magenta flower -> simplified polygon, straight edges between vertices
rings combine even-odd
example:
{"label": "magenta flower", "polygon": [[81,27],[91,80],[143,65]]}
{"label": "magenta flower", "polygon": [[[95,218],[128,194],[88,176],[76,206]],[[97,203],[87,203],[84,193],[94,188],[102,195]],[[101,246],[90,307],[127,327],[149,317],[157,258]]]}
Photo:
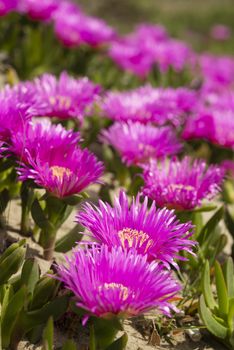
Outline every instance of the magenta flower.
{"label": "magenta flower", "polygon": [[106,318],[117,316],[123,318],[135,316],[149,311],[154,309],[158,309],[164,313],[168,314],[173,307],[170,303],[170,299],[172,299],[180,289],[179,285],[172,277],[170,272],[163,270],[161,266],[154,263],[148,264],[146,256],[137,255],[135,251],[124,251],[119,247],[113,247],[110,251],[108,246],[103,245],[100,247],[93,247],[90,249],[79,249],[73,252],[71,258],[67,258],[67,266],[58,266],[59,278],[65,284],[66,288],[70,289],[74,294],[77,301],[77,306],[87,311],[87,315],[91,314],[99,317]]}
{"label": "magenta flower", "polygon": [[234,161],[232,160],[224,160],[221,164],[222,167],[225,172],[225,173],[230,174],[234,179]]}
{"label": "magenta flower", "polygon": [[128,121],[128,120],[140,122],[145,124],[149,122],[152,122],[159,125],[163,125],[169,122],[178,127],[183,121],[187,113],[192,111],[195,107],[197,102],[196,93],[186,88],[179,88],[175,89],[171,88],[154,88],[147,84],[146,86],[125,92],[108,92],[101,105],[104,115],[113,120],[122,121]]}
{"label": "magenta flower", "polygon": [[161,27],[149,25],[141,25],[132,33],[122,38],[121,40],[113,41],[108,54],[120,67],[133,73],[144,79],[149,73],[153,67],[153,65],[157,65],[159,69],[163,72],[167,71],[171,66],[175,71],[180,71],[190,65],[194,62],[194,54],[189,46],[181,41],[169,38],[165,30]]}
{"label": "magenta flower", "polygon": [[149,46],[149,47],[158,43],[159,42],[164,42],[168,40],[169,40],[169,36],[167,32],[166,28],[161,25],[157,24],[155,25],[144,23],[137,26],[136,27],[133,33],[127,36],[127,38],[138,43],[143,40],[144,44],[144,45]]}
{"label": "magenta flower", "polygon": [[159,128],[148,124],[144,125],[140,123],[136,123],[130,122],[126,123],[116,122],[107,130],[103,130],[101,137],[102,141],[113,146],[119,153],[124,162],[128,165],[139,165],[146,162],[151,158],[160,158],[180,152],[182,148],[182,144],[178,140],[172,128],[168,127],[163,127]]}
{"label": "magenta flower", "polygon": [[80,19],[80,12],[81,14],[79,7],[75,4],[67,2],[63,2],[59,7],[55,13],[54,18],[54,27],[55,33],[60,41],[66,46],[69,47],[73,47],[81,44],[81,40],[80,35],[77,29],[77,23]]}
{"label": "magenta flower", "polygon": [[55,125],[51,124],[51,122],[47,120],[40,121],[38,122],[28,123],[23,131],[16,132],[12,137],[11,141],[11,145],[9,149],[12,153],[19,157],[22,162],[27,162],[27,158],[28,152],[32,158],[36,157],[38,153],[40,148],[44,148],[46,144],[51,149],[56,148],[63,149],[64,154],[67,149],[72,146],[76,146],[80,140],[80,134],[76,133],[71,130],[66,130],[61,124]]}
{"label": "magenta flower", "polygon": [[47,21],[51,20],[56,10],[62,2],[64,0],[21,0],[21,4],[23,12],[27,14],[28,16],[34,20]]}
{"label": "magenta flower", "polygon": [[11,138],[16,132],[23,132],[28,122],[31,118],[32,114],[31,113],[31,109],[26,105],[22,103],[18,103],[18,102],[4,96],[5,95],[0,95],[0,141],[8,142]]}
{"label": "magenta flower", "polygon": [[135,74],[141,78],[145,78],[151,70],[154,62],[154,58],[152,54],[144,51],[137,45],[135,43],[129,42],[126,40],[117,40],[113,41],[108,52],[108,54],[112,59],[115,63],[123,69]]}
{"label": "magenta flower", "polygon": [[104,44],[110,42],[116,35],[113,29],[109,26],[102,20],[98,18],[87,16],[83,14],[80,17],[80,21],[77,23],[77,27],[82,43],[90,45],[95,47],[96,46]]}
{"label": "magenta flower", "polygon": [[204,80],[204,84],[207,90],[216,90],[221,88],[230,87],[234,85],[234,60],[232,57],[224,56],[213,56],[209,54],[203,54],[200,58],[200,64],[201,70]]}
{"label": "magenta flower", "polygon": [[55,196],[61,198],[72,195],[77,194],[89,185],[93,183],[98,183],[103,171],[103,164],[97,160],[95,156],[86,149],[83,150],[73,145],[64,148],[63,142],[60,142],[61,147],[57,147],[52,143],[51,145],[46,143],[37,149],[37,153],[36,156],[27,152],[27,163],[21,163],[18,172],[20,179],[24,181],[30,179],[34,180],[36,184],[44,188]]}
{"label": "magenta flower", "polygon": [[33,83],[29,81],[25,81],[27,82],[21,82],[17,84],[12,87],[8,85],[6,85],[0,94],[0,99],[5,99],[9,100],[9,104],[19,105],[23,105],[26,109],[27,106],[28,112],[32,117],[40,115],[44,116],[45,114],[45,106],[46,108],[44,101],[37,99],[37,93],[35,93],[35,87]]}
{"label": "magenta flower", "polygon": [[198,206],[201,206],[203,199],[212,199],[218,192],[223,181],[224,173],[220,167],[212,165],[207,168],[205,161],[199,160],[192,161],[189,157],[185,157],[182,161],[175,159],[169,160],[165,160],[159,164],[159,163],[153,160],[145,167],[143,177],[145,183],[143,189],[143,193],[153,199],[160,207],[165,206],[169,208],[174,208],[178,210],[191,210]]}
{"label": "magenta flower", "polygon": [[231,36],[231,31],[230,27],[221,24],[217,24],[212,27],[210,33],[211,37],[216,40],[224,41],[228,40]]}
{"label": "magenta flower", "polygon": [[129,206],[128,199],[125,193],[121,190],[119,198],[115,197],[113,208],[109,204],[99,200],[99,206],[93,206],[88,203],[84,204],[82,210],[76,215],[76,221],[85,227],[97,241],[110,247],[116,246],[120,246],[125,249],[135,248],[139,254],[146,255],[147,253],[149,261],[156,260],[161,261],[167,265],[169,264],[176,265],[174,261],[175,257],[181,259],[178,255],[179,251],[184,250],[191,252],[191,248],[195,243],[189,239],[192,233],[192,227],[191,223],[187,223],[183,224],[179,222],[173,212],[165,208],[157,210],[154,201],[148,210],[148,200],[147,196],[141,204],[139,194]]}
{"label": "magenta flower", "polygon": [[18,6],[18,2],[20,2],[17,0],[0,0],[0,16],[4,16],[8,14],[8,13],[12,11],[17,10]]}
{"label": "magenta flower", "polygon": [[55,32],[58,37],[65,46],[71,47],[83,44],[87,44],[95,47],[96,46],[101,45],[107,43],[115,37],[116,35],[113,29],[109,26],[102,20],[97,18],[88,16],[82,13],[78,7],[76,7],[72,4],[66,4],[61,6],[60,7],[54,16],[55,28]]}
{"label": "magenta flower", "polygon": [[34,83],[35,89],[34,91],[37,102],[41,102],[44,108],[42,116],[57,117],[61,119],[76,118],[81,122],[82,122],[84,114],[89,113],[93,104],[97,98],[100,90],[99,86],[91,82],[88,78],[76,79],[70,76],[64,71],[57,80],[55,76],[49,74],[45,74],[40,77],[35,79]]}
{"label": "magenta flower", "polygon": [[187,123],[183,132],[182,137],[186,140],[199,139],[203,139],[207,140],[216,145],[234,150],[234,132],[233,134],[234,126],[234,110],[208,109],[201,109],[195,116],[188,119]]}
{"label": "magenta flower", "polygon": [[165,42],[160,43],[153,48],[154,52],[154,57],[155,61],[158,65],[161,72],[166,72],[171,67],[177,72],[179,72],[186,68],[190,67],[194,63],[195,57],[194,53],[188,45],[181,41],[173,39]]}

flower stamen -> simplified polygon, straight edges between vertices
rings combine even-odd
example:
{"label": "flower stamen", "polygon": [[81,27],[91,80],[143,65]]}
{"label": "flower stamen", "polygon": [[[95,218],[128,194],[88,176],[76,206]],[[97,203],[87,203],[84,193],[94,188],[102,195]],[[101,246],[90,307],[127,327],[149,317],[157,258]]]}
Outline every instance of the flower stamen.
{"label": "flower stamen", "polygon": [[145,251],[145,254],[148,250],[153,244],[153,240],[148,238],[150,236],[141,230],[139,231],[135,229],[128,228],[124,228],[124,229],[118,232],[118,235],[122,245],[124,249],[125,247],[125,241],[127,241],[128,245],[128,247],[133,247],[133,246],[135,242],[136,246],[140,247],[146,242],[147,242],[144,253]]}
{"label": "flower stamen", "polygon": [[128,298],[129,294],[129,289],[127,287],[120,283],[116,283],[112,282],[114,283],[104,283],[103,285],[99,286],[99,290],[101,291],[106,290],[119,290],[121,299],[125,300],[124,301]]}
{"label": "flower stamen", "polygon": [[51,168],[50,166],[51,173],[52,171],[52,176],[55,178],[60,179],[58,180],[62,181],[64,177],[64,175],[69,176],[72,174],[71,170],[65,167],[57,166],[52,166]]}

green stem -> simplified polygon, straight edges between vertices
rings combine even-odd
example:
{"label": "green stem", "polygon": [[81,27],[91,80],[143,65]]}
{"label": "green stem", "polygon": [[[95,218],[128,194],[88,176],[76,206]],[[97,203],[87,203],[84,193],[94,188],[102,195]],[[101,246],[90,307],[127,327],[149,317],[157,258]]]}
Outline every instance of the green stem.
{"label": "green stem", "polygon": [[46,237],[43,248],[44,248],[43,254],[43,258],[48,261],[52,260],[53,258],[55,246],[56,238],[56,230],[55,230],[51,232],[46,232],[46,233],[48,237]]}
{"label": "green stem", "polygon": [[21,214],[21,225],[20,229],[22,234],[26,236],[30,236],[31,234],[31,229],[30,216],[31,208],[34,196],[34,192],[32,188],[28,187],[29,186],[25,183],[22,184],[21,193],[21,205],[22,209]]}

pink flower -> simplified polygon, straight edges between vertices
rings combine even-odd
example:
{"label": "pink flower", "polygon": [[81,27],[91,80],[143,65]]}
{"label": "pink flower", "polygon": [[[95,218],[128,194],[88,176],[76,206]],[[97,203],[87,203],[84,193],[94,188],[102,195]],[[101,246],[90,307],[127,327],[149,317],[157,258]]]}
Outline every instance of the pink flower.
{"label": "pink flower", "polygon": [[109,26],[102,20],[97,18],[88,16],[84,14],[77,8],[73,6],[65,4],[64,6],[61,6],[54,16],[55,26],[55,32],[58,37],[66,46],[71,47],[76,46],[82,44],[87,44],[95,47],[96,46],[101,45],[107,43],[115,37],[115,33],[113,29]]}
{"label": "pink flower", "polygon": [[27,150],[27,159],[25,163],[21,162],[18,171],[21,180],[23,181],[31,179],[35,181],[35,183],[57,197],[61,198],[77,194],[85,189],[89,185],[93,183],[98,183],[103,171],[103,164],[97,160],[95,156],[86,149],[82,150],[76,146],[67,144],[65,149],[63,143],[59,141],[61,146],[55,147],[55,143],[41,145],[37,150],[36,155],[31,154]]}
{"label": "pink flower", "polygon": [[0,0],[0,16],[4,16],[8,14],[8,13],[12,11],[17,10],[18,6],[18,4],[19,0]]}
{"label": "pink flower", "polygon": [[218,192],[222,183],[224,175],[222,168],[212,165],[208,167],[204,161],[197,159],[193,161],[190,157],[186,157],[181,161],[176,159],[166,160],[160,163],[152,159],[149,164],[145,166],[143,177],[145,183],[143,189],[143,193],[152,199],[161,207],[165,206],[169,208],[174,208],[180,210],[191,210],[201,205],[203,199],[212,199]]}
{"label": "pink flower", "polygon": [[189,118],[187,122],[184,130],[182,136],[185,140],[200,139],[204,139],[216,145],[234,150],[234,132],[233,134],[234,126],[234,111],[229,109],[225,110],[209,108],[199,110],[195,116]]}
{"label": "pink flower", "polygon": [[146,162],[151,158],[162,158],[168,155],[176,154],[181,151],[182,145],[178,140],[172,128],[168,127],[163,127],[159,128],[148,124],[144,125],[140,123],[136,123],[130,122],[126,123],[116,122],[107,130],[103,130],[101,139],[102,141],[111,145],[119,152],[122,159],[128,165],[140,165]]}
{"label": "pink flower", "polygon": [[44,148],[46,144],[51,150],[56,148],[63,149],[64,153],[69,148],[77,145],[80,140],[80,134],[76,133],[71,130],[66,130],[61,124],[53,125],[50,121],[46,120],[34,122],[27,123],[22,133],[22,130],[17,132],[12,135],[11,141],[11,145],[8,149],[19,158],[20,158],[21,162],[27,162],[28,152],[32,158],[36,158],[40,148]]}
{"label": "pink flower", "polygon": [[28,16],[34,20],[47,21],[51,20],[56,10],[62,2],[64,0],[21,0],[21,5],[23,10]]}
{"label": "pink flower", "polygon": [[186,114],[194,109],[197,103],[196,93],[186,88],[179,88],[175,89],[171,88],[154,88],[149,85],[132,90],[121,92],[108,92],[101,105],[103,112],[109,119],[120,121],[137,121],[145,124],[151,122],[159,125],[163,125],[167,123],[171,123],[176,126],[182,124]]}
{"label": "pink flower", "polygon": [[73,292],[77,301],[76,305],[85,310],[89,314],[104,318],[119,316],[119,317],[124,318],[135,316],[149,311],[154,309],[158,309],[162,312],[168,314],[173,307],[170,303],[170,299],[180,290],[180,286],[172,277],[171,272],[163,270],[161,266],[155,263],[148,264],[146,256],[137,255],[135,251],[124,251],[119,247],[113,247],[110,251],[109,247],[103,245],[99,247],[94,246],[90,249],[82,249],[74,250],[71,257],[67,257],[67,264],[58,266],[59,279],[64,283],[66,287]]}
{"label": "pink flower", "polygon": [[223,41],[228,40],[231,36],[231,31],[230,27],[221,24],[217,24],[212,27],[210,33],[211,37],[217,40]]}
{"label": "pink flower", "polygon": [[[121,190],[119,197],[115,197],[113,207],[99,199],[99,206],[93,206],[87,202],[78,213],[76,217],[76,221],[87,229],[90,233],[99,243],[108,245],[109,247],[120,246],[124,249],[130,249],[134,247],[138,253],[143,255],[147,254],[149,261],[155,260],[164,262],[167,267],[169,263],[176,266],[175,258],[182,259],[179,255],[179,251],[184,250],[191,252],[191,248],[195,243],[190,240],[192,232],[192,227],[191,223],[180,223],[176,218],[173,211],[168,210],[165,208],[157,210],[154,201],[148,209],[148,197],[142,198],[138,195],[133,199],[131,204],[128,203],[128,199],[125,193]],[[141,199],[145,200],[141,203]]]}
{"label": "pink flower", "polygon": [[231,87],[234,83],[234,60],[232,57],[224,56],[214,56],[210,54],[202,54],[199,61],[204,81],[204,84],[207,90],[215,90],[223,88]]}
{"label": "pink flower", "polygon": [[50,74],[45,74],[40,77],[35,79],[33,83],[34,85],[34,97],[39,104],[43,105],[42,115],[41,115],[39,110],[38,116],[43,116],[56,117],[62,119],[77,118],[81,123],[83,120],[83,116],[90,112],[93,104],[97,98],[100,90],[99,86],[93,83],[87,78],[76,79],[69,76],[66,72],[62,72],[58,79],[54,76]]}

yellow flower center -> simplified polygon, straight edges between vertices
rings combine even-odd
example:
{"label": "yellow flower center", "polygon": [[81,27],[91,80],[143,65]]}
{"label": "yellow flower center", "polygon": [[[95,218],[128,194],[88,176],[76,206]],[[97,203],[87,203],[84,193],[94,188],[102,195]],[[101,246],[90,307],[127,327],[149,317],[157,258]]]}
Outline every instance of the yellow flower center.
{"label": "yellow flower center", "polygon": [[117,233],[120,239],[122,246],[125,247],[125,242],[127,241],[129,247],[132,247],[134,243],[139,247],[140,247],[146,242],[147,242],[144,253],[145,252],[147,252],[149,248],[153,245],[153,240],[151,239],[149,239],[149,235],[142,231],[143,230],[139,231],[138,230],[129,228],[125,228]]}
{"label": "yellow flower center", "polygon": [[72,174],[71,170],[65,167],[57,166],[52,166],[51,168],[50,166],[51,173],[52,171],[52,176],[60,180],[61,181],[63,180],[64,176],[65,175],[70,176]]}
{"label": "yellow flower center", "polygon": [[120,283],[104,283],[103,285],[99,286],[99,290],[101,291],[106,290],[119,290],[121,299],[126,300],[128,298],[129,294],[129,289],[127,287]]}
{"label": "yellow flower center", "polygon": [[60,109],[67,109],[71,107],[71,102],[72,102],[70,97],[61,95],[57,95],[59,96],[51,96],[49,99],[51,105],[54,106],[57,104]]}
{"label": "yellow flower center", "polygon": [[167,187],[169,187],[169,189],[173,190],[180,189],[178,190],[184,189],[188,191],[194,191],[195,189],[195,187],[190,185],[180,184],[171,184]]}

